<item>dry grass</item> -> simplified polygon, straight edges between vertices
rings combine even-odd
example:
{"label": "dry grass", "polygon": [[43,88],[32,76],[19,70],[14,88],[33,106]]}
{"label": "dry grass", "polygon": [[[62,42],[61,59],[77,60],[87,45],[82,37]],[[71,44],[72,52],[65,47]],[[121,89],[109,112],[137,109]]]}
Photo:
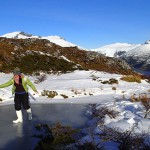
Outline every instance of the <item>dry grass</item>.
{"label": "dry grass", "polygon": [[134,102],[141,102],[145,109],[145,114],[144,118],[148,118],[147,117],[150,112],[150,99],[146,93],[143,93],[139,94],[139,95],[137,98],[135,94],[134,93],[131,97],[131,101]]}
{"label": "dry grass", "polygon": [[[113,111],[108,108],[100,107],[100,109],[98,110],[96,109],[98,105],[96,104],[92,104],[88,106],[90,106],[91,114],[93,118],[97,118],[98,119],[96,123],[98,126],[101,132],[96,135],[100,140],[98,141],[102,141],[101,145],[102,145],[106,142],[114,142],[119,144],[118,147],[119,150],[146,150],[150,149],[150,142],[149,133],[144,133],[138,134],[134,132],[137,127],[137,124],[135,124],[130,128],[129,129],[124,131],[120,131],[119,128],[111,128],[105,125],[103,121],[103,119],[107,114],[110,118],[114,118],[118,116],[118,112],[113,110]],[[90,132],[90,136],[93,137],[95,136],[94,132]]]}
{"label": "dry grass", "polygon": [[134,82],[141,83],[141,77],[137,75],[127,75],[120,78],[120,79],[127,82]]}
{"label": "dry grass", "polygon": [[116,87],[112,87],[112,90],[116,90]]}

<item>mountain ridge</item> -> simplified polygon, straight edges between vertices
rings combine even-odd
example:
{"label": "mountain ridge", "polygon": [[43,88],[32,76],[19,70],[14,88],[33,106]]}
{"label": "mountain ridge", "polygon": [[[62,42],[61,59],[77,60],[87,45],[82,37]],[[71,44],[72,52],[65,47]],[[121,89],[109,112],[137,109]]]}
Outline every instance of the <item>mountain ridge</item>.
{"label": "mountain ridge", "polygon": [[135,69],[146,71],[149,71],[150,69],[150,40],[146,40],[143,44],[134,44],[122,43],[118,43],[107,45],[96,49],[92,49],[94,50],[105,55],[109,57],[114,57],[122,59],[126,61],[131,66]]}
{"label": "mountain ridge", "polygon": [[119,58],[121,58],[131,65],[133,67],[137,69],[140,69],[144,71],[149,71],[150,69],[150,43],[145,43],[137,47],[136,48],[129,51],[124,54]]}
{"label": "mountain ridge", "polygon": [[105,55],[109,57],[118,57],[121,56],[116,54],[119,52],[123,52],[124,53],[139,46],[140,46],[140,44],[136,44],[122,43],[114,43],[112,44],[107,45],[94,49],[92,49],[92,51],[96,51]]}
{"label": "mountain ridge", "polygon": [[12,38],[17,39],[23,39],[32,38],[45,39],[49,40],[51,42],[63,47],[79,47],[81,49],[85,49],[86,51],[86,48],[83,48],[77,45],[67,41],[63,38],[59,36],[55,35],[47,36],[39,36],[31,34],[26,33],[22,31],[15,31],[17,32],[13,32],[2,35],[0,37]]}
{"label": "mountain ridge", "polygon": [[[130,66],[122,60],[115,58],[110,58],[96,52],[89,51],[81,49],[80,48],[76,46],[70,47],[63,47],[54,43],[47,39],[37,38],[36,38],[29,34],[30,35],[27,36],[31,38],[24,38],[14,37],[12,38],[0,37],[0,70],[8,72],[16,66],[20,65],[19,66],[24,72],[28,72],[29,68],[33,71],[29,73],[32,73],[38,71],[44,71],[49,72],[54,71],[58,72],[59,71],[63,72],[72,71],[78,69],[83,69],[85,70],[90,69],[94,70],[107,72],[111,73],[126,74],[132,74],[133,72]],[[25,36],[27,35],[23,35],[21,36]]]}

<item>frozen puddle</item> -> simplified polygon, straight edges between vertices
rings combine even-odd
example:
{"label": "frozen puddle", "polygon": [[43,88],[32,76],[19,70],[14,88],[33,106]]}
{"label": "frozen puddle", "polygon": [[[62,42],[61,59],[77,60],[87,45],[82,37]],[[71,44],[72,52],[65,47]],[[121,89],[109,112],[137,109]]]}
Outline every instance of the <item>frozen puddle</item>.
{"label": "frozen puddle", "polygon": [[35,132],[35,125],[40,123],[52,125],[58,122],[62,123],[64,125],[69,125],[76,128],[83,128],[88,120],[88,118],[85,114],[86,108],[86,104],[31,104],[31,108],[33,113],[33,118],[32,122],[27,120],[27,115],[25,111],[23,111],[24,118],[24,122],[20,124],[13,124],[12,121],[17,118],[16,117],[15,111],[13,105],[1,106],[0,109],[0,149],[9,150],[17,150],[21,149],[22,150],[26,150],[33,149],[34,145],[35,145],[36,139],[32,137]]}

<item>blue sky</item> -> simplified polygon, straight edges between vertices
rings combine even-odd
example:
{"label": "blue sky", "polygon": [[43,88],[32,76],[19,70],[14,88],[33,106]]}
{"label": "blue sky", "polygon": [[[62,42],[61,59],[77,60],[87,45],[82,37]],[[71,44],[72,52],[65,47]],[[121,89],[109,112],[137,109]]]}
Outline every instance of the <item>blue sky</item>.
{"label": "blue sky", "polygon": [[100,47],[105,45],[114,43],[119,42],[131,43],[136,44],[140,43],[141,44],[150,39],[150,0],[7,0],[1,1],[0,8],[0,35],[16,31],[23,31],[30,34],[44,36],[53,35],[57,35],[64,38],[68,41],[80,46],[91,49]]}

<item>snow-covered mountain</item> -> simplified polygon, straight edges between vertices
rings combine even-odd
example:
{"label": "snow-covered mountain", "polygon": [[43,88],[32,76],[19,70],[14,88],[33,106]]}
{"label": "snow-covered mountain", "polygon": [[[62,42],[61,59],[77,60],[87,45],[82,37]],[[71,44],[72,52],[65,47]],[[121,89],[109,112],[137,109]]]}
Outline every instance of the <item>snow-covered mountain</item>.
{"label": "snow-covered mountain", "polygon": [[33,38],[46,39],[53,43],[54,43],[62,47],[75,47],[75,46],[80,48],[81,49],[85,49],[83,48],[82,48],[74,44],[69,42],[62,38],[58,36],[44,36],[46,37],[42,36],[37,36],[30,34],[29,34],[19,31],[16,32],[8,33],[1,36],[0,37],[13,38],[18,39],[22,39]]}
{"label": "snow-covered mountain", "polygon": [[121,43],[116,43],[112,44],[100,47],[101,48],[92,49],[92,51],[96,51],[105,55],[109,57],[118,57],[127,52],[141,45],[139,44],[135,44]]}
{"label": "snow-covered mountain", "polygon": [[[134,67],[134,68],[139,69],[146,70],[144,71],[150,70],[150,40],[146,40],[144,44],[136,44],[120,43],[116,43],[104,46],[96,49],[92,49],[91,51],[95,51],[103,54],[106,56],[111,57],[115,57],[124,59],[127,63]],[[23,33],[25,32],[17,31],[19,32],[14,32],[2,35],[1,37],[11,38],[16,39],[27,39],[31,38],[40,39],[46,39],[53,43],[62,47],[66,47],[70,48],[71,47],[78,48],[82,50],[88,50],[86,49],[69,42],[62,38],[58,36],[39,36]]]}
{"label": "snow-covered mountain", "polygon": [[150,40],[147,40],[147,42],[146,40],[144,44],[150,44]]}
{"label": "snow-covered mountain", "polygon": [[145,71],[149,71],[150,69],[150,40],[148,40],[143,43],[145,44],[135,44],[121,43],[117,43],[104,46],[96,49],[91,49],[93,50],[103,54],[109,57],[117,57],[122,59],[126,61],[131,66],[137,70]]}
{"label": "snow-covered mountain", "polygon": [[133,66],[134,68],[138,68],[139,70],[139,68],[143,70],[150,70],[150,40],[148,41],[147,41],[143,44],[127,52],[120,57],[122,58],[127,62]]}

